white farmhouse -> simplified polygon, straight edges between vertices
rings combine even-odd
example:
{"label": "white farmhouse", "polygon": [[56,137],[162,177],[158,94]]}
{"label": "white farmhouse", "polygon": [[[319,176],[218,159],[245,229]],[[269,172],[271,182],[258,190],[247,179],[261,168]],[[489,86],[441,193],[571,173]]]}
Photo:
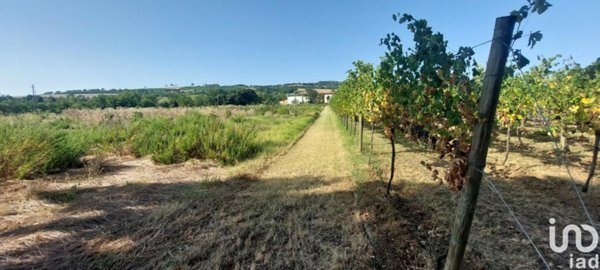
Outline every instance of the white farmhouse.
{"label": "white farmhouse", "polygon": [[[309,103],[308,91],[304,88],[298,88],[295,92],[287,95],[287,99],[279,102],[281,104],[294,104]],[[313,89],[319,96],[315,102],[329,103],[331,98],[334,94],[335,91],[331,89],[320,89],[316,88],[318,89]]]}
{"label": "white farmhouse", "polygon": [[286,104],[295,104],[308,103],[309,101],[309,97],[303,94],[296,94],[292,93],[294,94],[288,94]]}
{"label": "white farmhouse", "polygon": [[315,90],[318,94],[323,96],[323,102],[325,103],[329,103],[331,98],[334,94],[334,90],[330,89],[315,89]]}

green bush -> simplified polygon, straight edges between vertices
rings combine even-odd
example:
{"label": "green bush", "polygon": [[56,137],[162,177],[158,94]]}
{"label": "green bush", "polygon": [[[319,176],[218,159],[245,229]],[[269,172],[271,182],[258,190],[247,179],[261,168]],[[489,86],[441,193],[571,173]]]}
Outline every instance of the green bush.
{"label": "green bush", "polygon": [[[316,105],[298,105],[292,106],[262,105],[256,107],[256,113],[260,115],[270,112],[280,116],[244,116],[231,114],[226,120],[213,115],[205,115],[195,112],[173,117],[155,117],[147,116],[140,112],[134,112],[129,121],[104,121],[94,124],[61,115],[55,116],[45,114],[37,115],[21,115],[1,119],[0,125],[0,179],[10,178],[25,179],[56,172],[69,168],[83,165],[81,159],[84,154],[112,153],[121,154],[131,154],[138,157],[149,156],[157,163],[168,164],[183,162],[190,159],[213,159],[227,166],[251,157],[260,152],[268,151],[288,142],[309,123],[309,119],[314,119],[322,106]],[[298,118],[289,118],[293,115],[302,116]],[[257,130],[262,130],[259,138]]]}
{"label": "green bush", "polygon": [[289,115],[290,113],[290,109],[292,105],[286,105],[284,106],[279,106],[275,109],[274,113],[281,115]]}
{"label": "green bush", "polygon": [[13,177],[19,179],[24,179],[59,171],[67,168],[81,165],[80,158],[85,152],[89,146],[88,140],[81,137],[69,130],[67,122],[43,122],[39,119],[19,119],[19,121],[12,121],[0,122],[0,137],[4,139],[0,145],[0,178]]}
{"label": "green bush", "polygon": [[233,164],[256,153],[257,149],[256,134],[255,130],[236,118],[229,121],[224,121],[212,116],[206,116],[195,112],[191,112],[172,119],[161,117],[147,118],[132,122],[128,132],[127,144],[131,153],[138,157],[150,155],[155,162],[167,164],[183,162],[191,158],[202,159],[214,159],[224,164]]}

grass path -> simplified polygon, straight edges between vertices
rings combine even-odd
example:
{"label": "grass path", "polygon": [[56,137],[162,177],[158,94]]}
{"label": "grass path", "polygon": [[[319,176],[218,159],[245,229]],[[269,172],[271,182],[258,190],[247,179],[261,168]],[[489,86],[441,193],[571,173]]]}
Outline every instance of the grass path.
{"label": "grass path", "polygon": [[201,265],[209,268],[219,266],[253,267],[317,269],[347,268],[366,268],[370,255],[369,246],[361,225],[354,212],[355,200],[354,192],[355,186],[350,173],[351,169],[336,123],[336,117],[327,106],[321,115],[298,142],[287,153],[276,160],[256,179],[249,180],[251,185],[237,193],[235,197],[220,209],[212,231],[208,232],[207,242],[219,244]]}
{"label": "grass path", "polygon": [[[243,175],[223,181],[210,182],[188,188],[189,201],[166,204],[152,212],[153,219],[144,222],[160,226],[147,226],[130,237],[134,242],[133,246],[125,251],[103,257],[100,264],[121,268],[168,268],[172,267],[198,269],[361,269],[370,268],[373,252],[365,233],[355,193],[356,185],[351,176],[352,169],[336,121],[335,114],[327,106],[320,116],[297,143],[283,155],[279,156],[258,175]],[[166,254],[160,250],[170,250]]]}
{"label": "grass path", "polygon": [[6,240],[6,244],[0,245],[0,265],[8,269],[50,268],[121,269],[351,269],[372,267],[372,249],[366,236],[361,211],[357,210],[356,186],[351,173],[353,169],[334,113],[326,106],[320,116],[296,143],[285,152],[273,158],[266,168],[263,163],[257,174],[250,166],[233,174],[219,173],[211,177],[181,166],[159,172],[149,169],[148,174],[135,174],[139,179],[123,184],[113,183],[105,176],[97,180],[106,184],[99,185],[93,181],[76,189],[45,191],[44,197],[65,199],[51,209],[43,209],[48,216],[33,224],[15,225],[0,231],[0,239]]}
{"label": "grass path", "polygon": [[[271,202],[261,218],[268,224],[274,224],[277,228],[269,228],[265,238],[267,242],[280,238],[285,239],[285,249],[277,251],[286,259],[280,262],[284,266],[298,266],[302,268],[343,268],[364,266],[368,258],[368,247],[362,228],[355,218],[353,211],[355,205],[354,192],[355,186],[350,173],[352,169],[346,151],[343,147],[340,132],[337,128],[335,114],[326,106],[320,117],[290,151],[271,165],[260,177],[263,182],[248,190],[249,194],[261,194],[261,200],[267,200]],[[276,231],[283,232],[283,235],[278,235]],[[258,189],[264,192],[254,192]]]}
{"label": "grass path", "polygon": [[310,176],[327,178],[344,177],[350,177],[349,171],[350,167],[345,149],[343,149],[340,131],[337,129],[336,116],[329,107],[325,107],[320,116],[305,134],[287,154],[271,165],[269,169],[264,172],[262,176],[264,178],[275,177],[285,175],[293,177],[302,176]]}
{"label": "grass path", "polygon": [[[350,135],[342,132],[339,120],[327,106],[317,119],[291,148],[270,159],[262,159],[224,171],[182,166],[161,167],[143,163],[130,168],[126,165],[112,176],[104,175],[75,189],[67,187],[45,191],[41,194],[21,192],[22,196],[52,198],[53,202],[23,198],[22,203],[43,203],[53,208],[35,208],[27,213],[41,217],[38,222],[23,223],[14,216],[15,224],[0,230],[0,268],[17,269],[243,269],[405,269],[421,258],[415,251],[415,239],[410,238],[416,222],[406,222],[404,202],[384,198],[385,185],[369,175],[362,158],[349,143]],[[123,184],[122,174],[136,176]]]}

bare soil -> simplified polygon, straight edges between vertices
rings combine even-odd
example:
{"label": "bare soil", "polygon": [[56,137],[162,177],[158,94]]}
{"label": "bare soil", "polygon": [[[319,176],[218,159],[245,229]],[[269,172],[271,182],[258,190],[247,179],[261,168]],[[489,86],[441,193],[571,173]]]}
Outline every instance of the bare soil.
{"label": "bare soil", "polygon": [[[505,141],[504,132],[500,131],[489,152],[486,170],[488,177],[483,182],[463,269],[544,269],[543,263],[497,194],[489,188],[490,182],[494,184],[552,268],[568,268],[570,254],[586,257],[590,254],[580,254],[574,247],[561,254],[554,253],[549,246],[549,218],[556,218],[558,231],[568,224],[590,224],[578,198],[567,170],[560,160],[550,137],[530,127],[523,139],[523,145],[519,145],[515,136],[512,140],[511,151],[506,165],[501,165],[504,159]],[[413,221],[413,235],[420,238],[418,254],[425,255],[424,261],[439,263],[425,268],[440,268],[446,255],[451,227],[460,193],[450,192],[446,186],[433,179],[431,172],[423,163],[431,165],[442,173],[446,162],[424,146],[412,144],[399,139],[397,143],[396,172],[392,197],[398,209],[402,209],[407,221]],[[591,162],[593,137],[585,135],[571,138],[571,151],[565,156],[578,191],[587,177]],[[375,163],[371,170],[378,172],[380,179],[387,179],[389,170],[390,144],[376,129],[374,144]],[[581,193],[584,202],[595,224],[600,223],[600,184],[596,176],[588,193]],[[365,129],[365,149],[369,150],[370,130]],[[424,264],[418,263],[408,268],[420,268]]]}

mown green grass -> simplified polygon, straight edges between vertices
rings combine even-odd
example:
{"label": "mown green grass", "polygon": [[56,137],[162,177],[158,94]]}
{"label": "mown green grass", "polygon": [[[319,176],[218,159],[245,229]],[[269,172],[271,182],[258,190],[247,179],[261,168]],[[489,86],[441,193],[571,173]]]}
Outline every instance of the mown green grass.
{"label": "mown green grass", "polygon": [[[370,134],[370,130],[365,129],[363,141],[363,152],[360,152],[359,145],[359,136],[352,133],[352,129],[346,130],[342,118],[336,117],[335,122],[336,127],[340,132],[341,136],[343,139],[343,146],[347,151],[349,155],[349,160],[352,165],[352,170],[351,172],[353,180],[359,184],[362,184],[371,179],[369,167],[370,165],[374,171],[379,172],[382,170],[375,164],[369,164],[369,152],[370,142],[367,134]],[[357,186],[361,189],[361,185]]]}
{"label": "mown green grass", "polygon": [[260,145],[260,147],[265,154],[269,154],[283,146],[287,145],[291,141],[295,139],[297,135],[303,131],[307,125],[311,124],[316,118],[312,116],[304,116],[280,118],[267,117],[263,116],[249,118],[249,122],[253,124],[256,128],[262,131],[258,135],[257,139]]}
{"label": "mown green grass", "polygon": [[154,162],[164,164],[180,163],[191,159],[214,160],[224,165],[232,165],[261,153],[269,154],[292,140],[309,124],[316,118],[321,106],[258,106],[253,115],[237,115],[227,114],[223,117],[190,112],[174,116],[145,116],[141,113],[136,113],[127,121],[104,121],[99,124],[92,124],[59,115],[52,117],[48,115],[27,115],[4,117],[0,120],[0,135],[3,139],[0,145],[0,178],[28,179],[82,165],[81,157],[88,154],[94,155],[107,153],[118,154],[128,154],[138,157],[150,156]]}

